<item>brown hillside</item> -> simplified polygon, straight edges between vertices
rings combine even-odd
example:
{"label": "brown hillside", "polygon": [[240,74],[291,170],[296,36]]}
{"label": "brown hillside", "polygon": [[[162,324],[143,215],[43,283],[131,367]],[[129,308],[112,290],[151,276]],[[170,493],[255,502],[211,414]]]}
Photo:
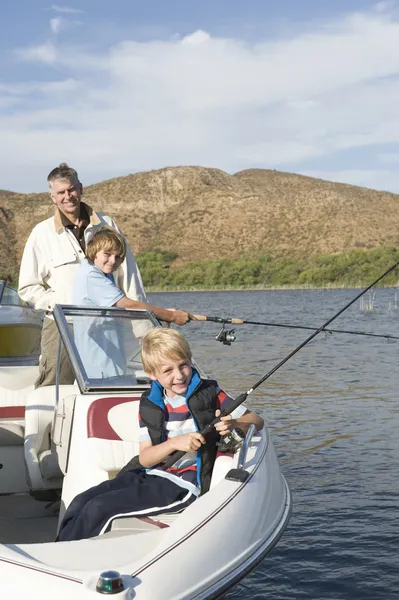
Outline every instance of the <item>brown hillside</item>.
{"label": "brown hillside", "polygon": [[[275,256],[306,257],[323,253],[343,252],[353,248],[374,248],[384,245],[399,246],[399,195],[282,172],[258,169],[248,170],[230,176],[221,170],[198,167],[174,167],[116,178],[86,187],[84,197],[89,204],[112,215],[124,231],[135,253],[156,248],[175,251],[181,260],[249,256],[256,256],[267,252]],[[0,199],[0,266],[7,266],[20,260],[26,238],[33,225],[54,213],[47,193],[6,196]]]}

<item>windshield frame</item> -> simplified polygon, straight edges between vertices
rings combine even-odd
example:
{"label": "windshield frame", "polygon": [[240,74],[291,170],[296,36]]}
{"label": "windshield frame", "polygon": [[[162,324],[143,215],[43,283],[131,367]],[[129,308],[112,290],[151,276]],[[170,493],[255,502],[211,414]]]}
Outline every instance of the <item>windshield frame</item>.
{"label": "windshield frame", "polygon": [[95,307],[64,305],[56,304],[54,308],[53,315],[61,337],[60,344],[63,343],[73,368],[78,386],[81,394],[97,394],[103,392],[112,392],[143,391],[150,387],[150,381],[124,381],[121,379],[112,383],[106,379],[96,379],[88,377],[83,363],[81,359],[68,323],[68,318],[79,317],[107,317],[122,318],[132,321],[149,321],[153,326],[160,327],[161,325],[152,312],[146,309],[128,309],[112,307]]}
{"label": "windshield frame", "polygon": [[5,280],[0,279],[0,304],[2,303],[2,299],[3,295],[6,285],[6,284]]}

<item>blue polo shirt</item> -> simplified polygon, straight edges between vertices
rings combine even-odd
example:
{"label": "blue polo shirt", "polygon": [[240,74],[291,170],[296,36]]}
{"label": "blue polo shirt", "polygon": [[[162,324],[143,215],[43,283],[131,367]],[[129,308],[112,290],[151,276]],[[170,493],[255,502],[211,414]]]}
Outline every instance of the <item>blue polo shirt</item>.
{"label": "blue polo shirt", "polygon": [[[126,371],[126,360],[124,352],[123,325],[110,317],[75,317],[74,322],[74,337],[77,348],[89,378],[103,378],[124,375]],[[110,307],[114,305],[125,295],[116,285],[112,274],[106,274],[84,259],[77,272],[73,294],[73,304],[80,306],[99,307]]]}

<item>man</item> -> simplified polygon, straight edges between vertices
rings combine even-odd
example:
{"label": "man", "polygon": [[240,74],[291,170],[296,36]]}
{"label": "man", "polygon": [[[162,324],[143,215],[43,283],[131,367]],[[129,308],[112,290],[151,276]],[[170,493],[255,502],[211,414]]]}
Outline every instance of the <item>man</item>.
{"label": "man", "polygon": [[[55,206],[55,215],[34,227],[26,243],[21,263],[18,292],[21,298],[46,313],[42,333],[39,376],[35,383],[35,387],[51,385],[55,384],[55,379],[59,339],[58,331],[51,314],[55,304],[72,304],[72,294],[75,277],[78,267],[85,257],[85,248],[93,233],[103,226],[110,226],[120,231],[111,217],[101,212],[96,212],[81,200],[83,189],[76,170],[63,163],[50,172],[48,176],[49,194]],[[134,257],[127,243],[126,257],[115,275],[115,282],[130,298],[145,302],[146,298],[141,276]],[[59,378],[59,384],[72,384],[75,377],[64,348],[62,344]]]}

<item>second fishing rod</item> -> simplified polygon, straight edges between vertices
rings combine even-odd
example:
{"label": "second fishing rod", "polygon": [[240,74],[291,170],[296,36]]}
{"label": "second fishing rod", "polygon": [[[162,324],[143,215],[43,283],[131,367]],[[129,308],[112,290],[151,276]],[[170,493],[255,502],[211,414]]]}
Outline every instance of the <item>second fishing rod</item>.
{"label": "second fishing rod", "polygon": [[[388,269],[370,285],[360,292],[349,302],[309,336],[261,378],[248,390],[238,395],[230,405],[228,409],[221,412],[220,416],[215,418],[212,422],[207,425],[200,433],[205,436],[209,433],[220,418],[231,413],[246,400],[249,395],[276,372],[280,368],[298,352],[311,341],[314,337],[327,328],[329,324],[335,320],[369,290],[390,273],[399,266],[399,261],[398,261]],[[177,460],[184,456],[185,452],[175,451],[163,462],[162,469],[165,470],[172,466]]]}
{"label": "second fishing rod", "polygon": [[[225,318],[217,316],[193,315],[193,321],[204,321],[213,322],[221,324],[246,325],[253,325],[270,327],[281,328],[296,329],[314,331],[318,331],[318,328],[314,327],[293,324],[270,322],[266,322],[246,320],[238,318]],[[380,334],[354,330],[349,330],[335,329],[324,327],[322,331],[332,334],[343,334],[356,335],[379,338],[383,338],[388,340],[399,340],[399,336],[395,336],[390,334]]]}

